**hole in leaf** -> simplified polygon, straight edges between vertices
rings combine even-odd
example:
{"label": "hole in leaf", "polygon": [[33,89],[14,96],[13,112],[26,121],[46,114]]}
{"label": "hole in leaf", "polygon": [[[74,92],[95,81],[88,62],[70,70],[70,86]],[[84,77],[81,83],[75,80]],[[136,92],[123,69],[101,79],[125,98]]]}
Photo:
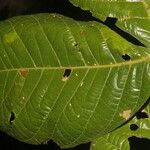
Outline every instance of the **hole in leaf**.
{"label": "hole in leaf", "polygon": [[149,117],[146,112],[137,112],[136,115],[137,120],[138,119],[142,119],[149,118]]}
{"label": "hole in leaf", "polygon": [[150,97],[149,97],[142,107],[140,109],[135,115],[137,119],[142,119],[149,118],[150,117],[149,114],[146,113],[145,109],[150,103]]}
{"label": "hole in leaf", "polygon": [[106,24],[110,26],[115,25],[118,19],[116,18],[107,17],[105,21],[105,25]]}
{"label": "hole in leaf", "polygon": [[77,47],[78,45],[78,43],[76,42],[74,42],[73,41],[72,46]]}
{"label": "hole in leaf", "polygon": [[63,77],[69,77],[71,73],[71,69],[65,69],[65,71]]}
{"label": "hole in leaf", "polygon": [[11,114],[9,122],[11,125],[15,119],[15,115],[14,112],[11,112]]}
{"label": "hole in leaf", "polygon": [[132,60],[131,59],[131,57],[129,55],[125,54],[126,55],[122,55],[122,58],[126,61]]}
{"label": "hole in leaf", "polygon": [[78,43],[75,43],[74,46],[77,47],[78,45]]}
{"label": "hole in leaf", "polygon": [[150,140],[146,138],[140,138],[133,136],[131,137],[128,138],[128,139],[130,147],[130,150],[149,150],[150,146]]}
{"label": "hole in leaf", "polygon": [[139,127],[135,124],[132,124],[131,123],[130,128],[132,131],[136,131]]}
{"label": "hole in leaf", "polygon": [[63,82],[67,81],[71,73],[71,69],[65,69],[65,71],[63,75],[62,81],[65,81]]}

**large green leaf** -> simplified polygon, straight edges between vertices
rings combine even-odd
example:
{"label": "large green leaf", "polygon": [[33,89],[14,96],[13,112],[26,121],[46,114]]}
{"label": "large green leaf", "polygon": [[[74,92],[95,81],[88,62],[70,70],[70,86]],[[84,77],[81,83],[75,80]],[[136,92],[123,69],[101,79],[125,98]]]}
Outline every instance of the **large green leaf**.
{"label": "large green leaf", "polygon": [[116,24],[118,26],[125,31],[129,33],[134,36],[142,42],[145,46],[150,47],[150,0],[70,0],[70,2],[71,2],[77,6],[79,6],[84,9],[89,10],[92,12],[93,16],[94,16],[102,20],[103,21],[105,21],[107,17],[117,18],[118,20]]}
{"label": "large green leaf", "polygon": [[98,139],[93,142],[92,142],[91,146],[91,150],[126,150],[130,150],[130,148],[128,138],[134,136],[142,138],[146,138],[150,139],[150,103],[142,112],[147,114],[147,116],[148,118],[141,119],[137,119],[137,117],[135,117],[128,123],[124,126],[116,130],[115,131],[115,132],[110,133],[105,136]]}
{"label": "large green leaf", "polygon": [[78,22],[63,16],[44,14],[17,17],[4,21],[0,23],[0,114],[0,129],[12,136],[22,141],[33,144],[38,144],[52,139],[62,147],[71,147],[103,135],[115,129],[135,114],[149,96],[150,92],[150,50],[146,48],[135,46],[125,40],[107,27],[96,22]]}

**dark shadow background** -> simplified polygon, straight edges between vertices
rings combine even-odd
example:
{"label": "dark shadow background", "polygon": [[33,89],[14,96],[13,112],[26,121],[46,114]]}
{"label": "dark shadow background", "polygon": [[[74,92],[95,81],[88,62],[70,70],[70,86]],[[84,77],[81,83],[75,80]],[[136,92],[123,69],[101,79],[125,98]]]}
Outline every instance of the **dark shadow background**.
{"label": "dark shadow background", "polygon": [[[0,0],[0,20],[2,20],[18,15],[22,15],[40,13],[58,13],[76,19],[74,20],[90,21],[94,20],[99,22],[105,24],[113,30],[122,36],[122,37],[136,45],[144,46],[142,43],[132,36],[115,26],[116,21],[117,23],[117,18],[107,18],[105,22],[101,22],[101,21],[93,17],[89,11],[84,11],[77,7],[75,7],[70,3],[66,0],[40,0],[42,1],[36,0]],[[0,149],[9,150],[56,150],[60,150],[59,146],[58,145],[51,141],[46,145],[41,145],[37,146],[24,143],[17,140],[11,137],[10,137],[4,133],[0,132]],[[131,150],[150,150],[150,140],[142,138],[141,139],[136,137],[131,137],[128,139],[130,144]],[[83,144],[74,148],[67,150],[89,150],[90,144],[91,143],[86,143],[88,144]]]}
{"label": "dark shadow background", "polygon": [[95,18],[87,11],[83,11],[79,8],[75,7],[67,0],[44,0],[40,1],[34,0],[0,0],[0,19],[2,20],[7,18],[10,17],[18,15],[41,13],[49,12],[50,13],[57,13],[62,14],[69,17],[73,18],[77,20],[92,20]]}

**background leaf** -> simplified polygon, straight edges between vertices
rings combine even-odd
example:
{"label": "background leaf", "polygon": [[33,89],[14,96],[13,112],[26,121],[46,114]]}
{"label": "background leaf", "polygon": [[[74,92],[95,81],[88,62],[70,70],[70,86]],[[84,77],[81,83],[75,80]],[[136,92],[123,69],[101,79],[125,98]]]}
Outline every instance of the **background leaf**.
{"label": "background leaf", "polygon": [[86,142],[90,141],[94,138],[101,136],[113,130],[129,119],[142,106],[149,95],[150,91],[149,85],[150,81],[150,53],[149,49],[133,45],[118,35],[106,26],[96,22],[78,22],[63,16],[52,14],[41,14],[37,15],[16,17],[0,23],[0,76],[0,84],[1,88],[0,95],[0,129],[14,137],[22,141],[33,144],[45,143],[52,139],[62,147],[71,147]]}
{"label": "background leaf", "polygon": [[122,29],[123,30],[129,33],[135,37],[142,42],[145,46],[150,47],[150,1],[148,0],[133,0],[135,1],[129,0],[117,0],[113,1],[107,0],[70,0],[73,4],[87,10],[91,11],[93,15],[94,16],[104,21],[108,18],[106,17],[116,18],[117,20],[116,25]]}
{"label": "background leaf", "polygon": [[[91,146],[91,150],[113,150],[111,149],[120,150],[130,150],[130,147],[128,139],[134,136],[142,138],[146,138],[150,139],[150,104],[141,112],[140,113],[141,118],[135,117],[124,126],[106,135],[105,136],[98,139],[93,142],[92,142]],[[146,116],[147,114],[146,118],[142,118],[142,114],[143,112]],[[149,147],[145,148],[148,149],[148,148]],[[143,148],[145,149],[144,146]]]}

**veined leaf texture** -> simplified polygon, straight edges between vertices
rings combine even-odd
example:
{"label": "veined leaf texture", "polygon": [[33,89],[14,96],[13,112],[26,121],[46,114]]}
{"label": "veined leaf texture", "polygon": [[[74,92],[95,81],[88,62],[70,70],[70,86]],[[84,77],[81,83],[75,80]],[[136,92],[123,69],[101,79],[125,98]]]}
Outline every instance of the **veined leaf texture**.
{"label": "veined leaf texture", "polygon": [[[136,46],[127,41],[119,35],[106,26],[94,21],[88,22],[78,21],[56,14],[39,14],[35,15],[23,16],[16,17],[0,22],[0,89],[0,129],[10,135],[22,141],[33,144],[45,143],[51,139],[64,148],[72,147],[79,144],[90,141],[98,137],[103,136],[121,125],[134,115],[145,102],[149,96],[150,92],[150,60],[149,37],[148,23],[146,24],[138,22],[137,26],[143,24],[144,32],[135,36],[147,47]],[[115,1],[108,1],[110,6],[113,4],[115,8],[111,10],[117,10],[122,3],[127,4],[126,8],[130,9],[130,5],[135,5],[143,6],[143,11],[148,12],[147,16],[142,15],[149,21],[149,11],[145,10],[149,5],[149,1],[130,2],[121,0],[116,5]],[[83,3],[90,11],[92,5],[95,1],[80,1],[70,0],[78,3],[81,8]],[[119,18],[117,12],[115,17],[118,17],[118,22],[122,23]],[[146,39],[142,36],[145,32],[147,34]],[[103,4],[104,1],[97,0],[97,2]],[[112,17],[106,13],[105,16]],[[132,29],[128,27],[128,30]]]}

